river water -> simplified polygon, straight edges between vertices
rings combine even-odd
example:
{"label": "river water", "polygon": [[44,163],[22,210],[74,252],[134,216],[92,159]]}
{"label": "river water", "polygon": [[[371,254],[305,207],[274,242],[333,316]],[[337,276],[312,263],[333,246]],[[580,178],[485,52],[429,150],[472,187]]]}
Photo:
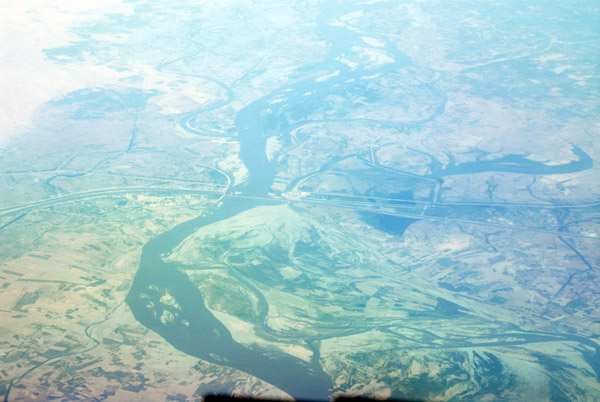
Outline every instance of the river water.
{"label": "river water", "polygon": [[[386,49],[396,60],[392,63],[369,70],[353,69],[334,60],[360,40],[353,32],[326,24],[333,16],[352,10],[335,10],[333,6],[324,8],[319,20],[319,32],[331,43],[331,53],[319,66],[320,70],[338,74],[327,79],[315,77],[306,78],[280,88],[248,105],[236,114],[235,124],[240,144],[239,156],[250,173],[247,183],[239,183],[229,191],[237,191],[241,197],[224,197],[219,206],[211,213],[180,224],[150,240],[143,248],[140,265],[126,300],[137,320],[160,335],[176,348],[190,355],[209,362],[235,368],[253,375],[277,387],[298,399],[328,399],[332,385],[331,380],[321,367],[317,354],[311,363],[277,351],[252,349],[236,342],[229,331],[206,307],[201,293],[188,277],[173,265],[165,262],[160,256],[168,254],[190,235],[206,226],[229,218],[255,207],[280,201],[266,201],[275,177],[275,166],[267,160],[265,149],[267,136],[276,131],[285,132],[312,121],[313,112],[323,107],[323,101],[328,94],[364,90],[371,76],[391,74],[412,64],[407,57],[388,44]],[[437,178],[452,175],[498,171],[531,174],[546,174],[574,172],[591,167],[592,161],[580,148],[572,148],[580,160],[568,164],[552,166],[529,160],[519,155],[507,155],[495,161],[477,161],[432,168],[432,176]],[[167,307],[159,302],[167,289],[181,308],[175,320],[167,325],[159,319]],[[445,97],[433,83],[425,83],[434,98],[432,104],[439,103],[431,115],[410,124],[424,124],[444,112]]]}

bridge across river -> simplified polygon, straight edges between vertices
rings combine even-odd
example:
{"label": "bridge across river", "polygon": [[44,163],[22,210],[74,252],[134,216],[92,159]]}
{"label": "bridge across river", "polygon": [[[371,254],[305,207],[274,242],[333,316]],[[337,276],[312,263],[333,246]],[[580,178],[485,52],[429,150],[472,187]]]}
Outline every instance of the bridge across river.
{"label": "bridge across river", "polygon": [[[321,367],[317,352],[310,363],[284,353],[251,348],[237,343],[228,330],[205,306],[200,292],[187,276],[173,265],[164,261],[160,256],[168,254],[189,236],[206,226],[229,218],[255,207],[283,202],[268,196],[275,177],[275,166],[266,157],[266,138],[268,133],[275,131],[286,131],[314,121],[298,115],[298,110],[308,116],[316,109],[323,107],[323,101],[328,94],[352,83],[354,89],[365,85],[372,76],[393,73],[412,64],[411,60],[387,41],[385,49],[396,61],[370,70],[352,69],[336,60],[361,40],[358,34],[344,27],[333,26],[327,22],[353,10],[351,5],[340,6],[337,2],[329,2],[323,6],[318,22],[318,32],[330,45],[330,55],[319,65],[319,70],[331,72],[327,77],[312,77],[284,86],[253,102],[237,112],[235,125],[240,146],[239,156],[250,173],[248,182],[235,184],[212,213],[187,221],[152,239],[143,248],[140,265],[126,300],[137,320],[158,333],[179,350],[209,362],[242,370],[272,384],[298,399],[328,399],[332,385],[331,380]],[[495,171],[546,174],[574,172],[590,168],[593,161],[581,149],[574,147],[578,161],[560,165],[548,165],[530,160],[518,155],[507,155],[496,161],[482,161],[448,165],[445,169],[435,170],[436,179],[444,176]],[[599,347],[593,342],[574,335],[531,333],[515,328],[504,336],[518,341],[497,341],[504,335],[496,335],[489,345],[506,345],[525,342],[541,342],[562,340],[579,342],[595,349],[587,357],[596,371],[599,366]],[[167,289],[181,308],[180,315],[188,323],[165,325],[160,320],[162,309],[160,299]],[[422,125],[444,113],[445,97],[441,90],[431,83],[424,83],[440,102],[431,116],[413,123],[388,121],[384,124]],[[193,133],[199,132],[192,126],[194,113],[183,118],[182,126]],[[232,91],[224,86],[229,95],[227,101],[218,103],[219,108],[233,99]],[[380,206],[374,212],[393,213]],[[487,345],[484,340],[478,339],[477,345]],[[340,200],[340,207],[351,205]],[[415,213],[415,219],[424,218]],[[169,62],[159,67],[165,69]],[[205,112],[199,109],[195,115]]]}

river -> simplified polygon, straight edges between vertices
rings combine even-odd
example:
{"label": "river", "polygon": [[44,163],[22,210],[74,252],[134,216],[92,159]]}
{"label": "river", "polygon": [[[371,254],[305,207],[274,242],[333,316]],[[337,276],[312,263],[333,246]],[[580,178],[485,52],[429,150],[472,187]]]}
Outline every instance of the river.
{"label": "river", "polygon": [[[332,73],[329,78],[309,77],[280,88],[239,110],[235,119],[235,126],[240,144],[239,156],[250,173],[247,183],[237,183],[230,191],[236,191],[241,197],[224,197],[218,207],[211,213],[180,224],[150,240],[143,248],[139,267],[126,300],[137,320],[160,335],[176,348],[187,354],[212,363],[235,368],[255,376],[277,387],[298,399],[328,400],[332,385],[331,378],[322,370],[317,353],[310,363],[290,355],[275,351],[250,348],[236,342],[229,331],[206,307],[201,293],[185,274],[160,257],[170,252],[189,236],[206,226],[232,217],[244,211],[263,205],[281,203],[277,200],[267,201],[275,176],[275,166],[267,160],[265,151],[267,135],[276,131],[287,132],[296,127],[314,121],[313,112],[323,107],[323,102],[327,94],[343,90],[364,91],[371,76],[391,74],[413,63],[388,43],[386,49],[396,60],[392,63],[366,70],[353,69],[335,60],[360,40],[355,33],[343,28],[330,26],[327,22],[336,15],[350,10],[335,10],[335,4],[331,3],[330,7],[324,7],[318,26],[321,35],[327,38],[331,46],[330,54],[320,65],[318,69]],[[480,161],[455,164],[431,172],[434,177],[442,177],[451,175],[497,171],[539,174],[563,173],[577,171],[591,167],[591,159],[579,148],[573,147],[579,160],[568,164],[552,166],[529,160],[519,155],[507,155],[495,161]],[[162,323],[160,318],[165,307],[159,301],[167,289],[181,308],[175,321],[167,325]],[[445,97],[433,83],[424,83],[433,95],[432,105],[438,103],[432,114],[409,124],[424,124],[444,112]],[[186,115],[184,127],[189,124],[190,117]]]}

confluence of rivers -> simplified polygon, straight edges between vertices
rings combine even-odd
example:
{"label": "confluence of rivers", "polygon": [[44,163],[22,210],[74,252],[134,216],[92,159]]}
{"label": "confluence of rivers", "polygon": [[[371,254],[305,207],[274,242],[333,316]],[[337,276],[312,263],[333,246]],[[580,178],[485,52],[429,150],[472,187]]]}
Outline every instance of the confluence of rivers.
{"label": "confluence of rivers", "polygon": [[[230,218],[244,211],[269,203],[266,199],[275,176],[274,166],[267,160],[265,149],[266,143],[264,132],[275,127],[265,127],[276,122],[279,130],[284,132],[309,120],[288,122],[289,112],[299,108],[319,108],[328,93],[350,81],[365,83],[369,76],[394,72],[413,63],[390,44],[386,43],[386,50],[395,57],[395,62],[378,68],[366,70],[352,70],[335,59],[360,40],[357,33],[327,24],[334,14],[342,14],[350,11],[336,9],[338,5],[332,3],[329,8],[325,7],[318,23],[319,33],[331,43],[331,53],[321,64],[322,70],[340,73],[324,80],[312,78],[279,88],[270,94],[257,100],[238,112],[235,123],[240,143],[240,157],[251,175],[247,183],[233,187],[245,197],[224,197],[220,205],[212,214],[201,216],[180,224],[150,240],[142,249],[141,262],[126,300],[137,320],[159,334],[173,346],[187,354],[212,363],[235,368],[255,376],[281,389],[297,399],[312,400],[327,400],[332,386],[331,380],[321,367],[317,353],[311,363],[277,351],[251,349],[236,342],[229,331],[206,307],[201,293],[185,274],[163,260],[160,255],[167,255],[185,239],[205,226]],[[588,169],[592,164],[591,158],[580,149],[573,147],[580,160],[568,164],[552,166],[530,160],[518,155],[508,155],[496,161],[481,161],[450,165],[443,169],[432,167],[432,172],[439,177],[452,175],[493,171],[538,174],[568,173]],[[586,344],[595,350],[585,356],[597,373],[600,369],[599,347],[589,339],[563,334],[528,333],[519,329],[524,339],[546,340],[567,339]],[[181,308],[180,316],[185,318],[190,325],[162,325],[160,299],[166,288]],[[424,124],[444,112],[445,97],[439,96],[442,103],[431,117],[412,124]],[[428,84],[433,95],[440,92],[433,84]],[[188,115],[182,125],[186,127],[190,119]],[[277,98],[279,103],[270,103]],[[147,308],[150,301],[153,308]],[[266,123],[267,114],[271,119]]]}

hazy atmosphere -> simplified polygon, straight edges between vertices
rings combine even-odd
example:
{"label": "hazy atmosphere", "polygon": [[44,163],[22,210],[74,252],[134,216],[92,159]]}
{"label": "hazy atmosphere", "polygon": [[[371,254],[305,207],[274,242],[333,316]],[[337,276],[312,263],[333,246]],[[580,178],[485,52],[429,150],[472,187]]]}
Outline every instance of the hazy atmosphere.
{"label": "hazy atmosphere", "polygon": [[0,265],[0,397],[6,401],[198,401],[212,393],[257,397],[324,401],[341,395],[435,401],[600,401],[600,4],[596,1],[491,1],[381,0],[141,1],[5,0],[0,7]]}

